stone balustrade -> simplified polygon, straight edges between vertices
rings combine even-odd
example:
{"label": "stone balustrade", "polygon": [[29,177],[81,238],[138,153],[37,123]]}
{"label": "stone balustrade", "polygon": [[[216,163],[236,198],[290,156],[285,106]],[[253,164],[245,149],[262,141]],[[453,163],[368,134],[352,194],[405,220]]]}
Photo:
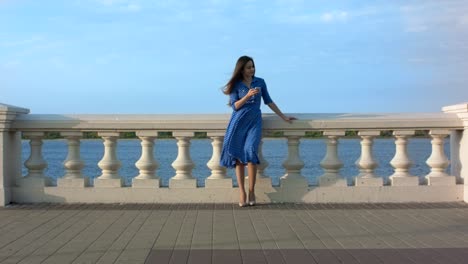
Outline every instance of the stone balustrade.
{"label": "stone balustrade", "polygon": [[[219,162],[224,134],[229,117],[225,114],[203,115],[44,115],[30,114],[28,109],[0,104],[0,205],[13,202],[100,203],[168,203],[172,202],[193,203],[204,202],[229,203],[238,201],[238,193],[224,167],[219,166]],[[264,172],[270,162],[264,159],[260,145],[257,187],[256,192],[258,202],[326,202],[335,203],[358,202],[425,202],[468,201],[468,194],[464,179],[468,174],[468,103],[443,108],[443,113],[339,114],[292,114],[299,119],[291,124],[282,121],[273,114],[263,114],[264,132],[282,131],[288,146],[287,156],[282,164],[286,174],[280,178],[280,186],[272,186],[270,178],[265,176]],[[307,131],[322,131],[326,150],[320,163],[323,173],[319,178],[317,186],[310,186],[301,171],[305,164],[299,155],[300,141]],[[42,155],[42,144],[45,132],[60,132],[67,142],[68,154],[63,164],[65,175],[54,182],[43,173],[48,164]],[[119,175],[119,169],[122,165],[116,154],[119,144],[120,132],[134,131],[141,142],[141,158],[134,164],[140,173],[132,179],[130,186],[123,184],[124,175]],[[408,173],[412,163],[407,153],[408,139],[414,135],[416,130],[428,130],[431,138],[432,151],[426,162],[431,172],[422,179]],[[159,132],[171,132],[177,143],[177,157],[171,164],[176,174],[170,179],[168,187],[161,187],[159,178],[156,172],[160,165],[158,159],[154,154],[154,145]],[[205,179],[205,187],[198,187],[193,174],[194,163],[190,155],[191,141],[196,132],[205,132],[212,141],[212,156],[206,165],[212,173]],[[343,163],[338,156],[339,143],[346,131],[358,131],[361,155],[355,164],[359,172],[350,186],[340,174]],[[388,130],[392,130],[395,141],[395,155],[389,164],[395,169],[387,185],[375,172],[377,165],[372,151],[375,137]],[[94,131],[102,138],[104,153],[98,165],[102,173],[92,181],[82,172],[84,165],[80,151],[83,132]],[[30,155],[24,164],[27,170],[26,176],[21,174],[21,134],[29,139]],[[450,162],[444,153],[443,142],[450,135]],[[451,166],[450,174],[446,173],[447,166]]]}

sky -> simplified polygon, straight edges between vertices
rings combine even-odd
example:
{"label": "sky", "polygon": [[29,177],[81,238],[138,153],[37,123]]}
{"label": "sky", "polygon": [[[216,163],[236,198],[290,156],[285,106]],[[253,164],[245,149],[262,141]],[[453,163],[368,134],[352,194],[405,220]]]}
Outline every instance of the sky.
{"label": "sky", "polygon": [[[231,76],[238,58],[245,54],[254,58],[257,76],[265,79],[272,99],[284,113],[331,113],[440,112],[443,106],[468,102],[468,1],[462,0],[351,0],[347,1],[303,0],[175,0],[70,0],[64,1],[0,0],[0,103],[27,108],[34,114],[212,114],[229,113],[233,110],[226,106],[228,99],[221,90]],[[272,112],[267,106],[262,106],[262,112]]]}

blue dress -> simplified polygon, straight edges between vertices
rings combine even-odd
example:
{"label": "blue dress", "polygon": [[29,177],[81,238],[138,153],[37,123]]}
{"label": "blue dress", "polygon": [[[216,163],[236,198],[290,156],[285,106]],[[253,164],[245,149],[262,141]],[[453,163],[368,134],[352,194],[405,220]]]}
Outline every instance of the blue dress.
{"label": "blue dress", "polygon": [[230,101],[233,111],[226,131],[220,160],[220,164],[225,167],[234,168],[237,160],[244,164],[250,162],[254,164],[259,164],[258,149],[262,134],[262,116],[260,106],[262,97],[265,104],[273,103],[267,90],[265,81],[261,78],[253,77],[251,85],[251,88],[260,87],[260,92],[248,100],[243,106],[236,110],[234,104],[248,93],[249,88],[241,81],[235,84],[230,94]]}

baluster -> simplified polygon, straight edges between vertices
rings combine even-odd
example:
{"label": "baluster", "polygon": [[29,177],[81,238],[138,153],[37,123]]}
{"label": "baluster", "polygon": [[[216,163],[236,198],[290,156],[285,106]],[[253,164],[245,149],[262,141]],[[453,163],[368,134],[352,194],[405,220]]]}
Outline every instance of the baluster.
{"label": "baluster", "polygon": [[432,138],[431,142],[432,146],[432,152],[430,156],[426,162],[426,164],[430,166],[431,170],[429,174],[425,176],[427,180],[428,185],[441,185],[445,186],[450,185],[456,185],[456,180],[454,176],[450,176],[445,173],[445,169],[449,166],[449,161],[445,155],[444,150],[444,138],[451,132],[448,130],[431,130],[429,133]]}
{"label": "baluster", "polygon": [[27,176],[17,179],[17,184],[21,186],[38,187],[51,186],[55,186],[54,182],[50,178],[45,176],[44,173],[45,168],[47,168],[47,162],[43,159],[42,152],[42,146],[43,142],[44,132],[24,132],[23,135],[30,138],[29,146],[30,144],[30,156],[24,164],[28,171]]}
{"label": "baluster", "polygon": [[267,160],[264,159],[263,152],[263,136],[260,142],[258,150],[258,155],[260,163],[260,164],[257,165],[257,180],[269,179],[271,184],[271,178],[265,175],[264,171],[269,164]]}
{"label": "baluster", "polygon": [[104,146],[104,153],[103,157],[100,162],[99,160],[98,167],[102,170],[102,174],[94,180],[94,186],[100,188],[109,188],[122,187],[124,184],[123,180],[118,173],[119,168],[121,167],[121,163],[117,157],[117,144],[119,133],[117,132],[98,132],[98,135],[102,137]]}
{"label": "baluster", "polygon": [[211,175],[205,179],[205,188],[232,188],[232,179],[228,178],[226,174],[226,168],[220,165],[220,160],[222,148],[224,137],[225,132],[208,132],[207,135],[211,138],[212,142],[212,150],[213,150],[211,159],[208,161],[207,166],[211,171]]}
{"label": "baluster", "polygon": [[132,188],[159,188],[160,184],[159,178],[156,174],[156,171],[159,165],[154,156],[154,142],[158,132],[146,131],[137,131],[136,134],[139,138],[141,142],[142,153],[140,159],[134,164],[139,170],[139,175],[132,179]]}
{"label": "baluster", "polygon": [[378,165],[376,161],[374,160],[372,150],[373,142],[373,138],[380,135],[380,131],[359,131],[358,135],[361,136],[361,154],[360,158],[356,161],[356,165],[360,171],[359,175],[355,179],[355,186],[383,186],[383,178],[378,177],[374,174],[374,170]]}
{"label": "baluster", "polygon": [[[265,175],[264,171],[269,164],[264,158],[263,153],[263,138],[262,138],[259,145],[258,151],[258,155],[260,163],[260,164],[257,165],[257,169],[256,188],[258,190],[263,190],[261,191],[256,191],[257,201],[261,200],[261,196],[263,192],[264,193],[273,192],[274,190],[272,186],[271,178]],[[248,180],[246,180],[246,188],[248,188]]]}
{"label": "baluster", "polygon": [[68,188],[73,187],[84,187],[88,185],[84,178],[82,174],[82,170],[84,166],[84,162],[80,157],[80,139],[82,136],[82,132],[61,132],[61,135],[64,136],[67,141],[68,147],[68,154],[66,159],[63,163],[66,172],[65,175],[57,180],[57,185],[60,187],[64,187]]}
{"label": "baluster", "polygon": [[347,186],[347,181],[339,174],[339,170],[343,167],[343,163],[340,160],[338,156],[338,151],[339,137],[345,135],[345,131],[324,131],[323,135],[327,137],[326,143],[327,147],[327,151],[325,156],[320,165],[324,170],[324,174],[320,176],[319,181],[319,186]]}
{"label": "baluster", "polygon": [[409,169],[412,165],[407,152],[407,137],[414,135],[414,131],[404,130],[394,131],[393,134],[395,138],[395,142],[396,150],[395,155],[390,162],[391,165],[394,169],[394,173],[389,177],[391,182],[391,186],[415,186],[419,184],[419,179],[409,173]]}
{"label": "baluster", "polygon": [[287,159],[283,162],[283,166],[286,170],[286,174],[281,178],[281,186],[285,186],[290,185],[297,187],[301,186],[308,187],[308,182],[306,178],[301,175],[300,171],[304,166],[304,162],[300,159],[299,150],[300,141],[300,137],[304,135],[304,132],[294,131],[288,131],[283,133],[285,137],[286,135],[288,147],[288,155]]}
{"label": "baluster", "polygon": [[196,188],[197,186],[196,179],[192,175],[192,171],[195,166],[190,156],[190,139],[194,136],[194,132],[174,132],[173,135],[177,141],[178,151],[178,155],[176,159],[172,164],[172,166],[176,171],[176,175],[170,179],[169,184],[169,188]]}

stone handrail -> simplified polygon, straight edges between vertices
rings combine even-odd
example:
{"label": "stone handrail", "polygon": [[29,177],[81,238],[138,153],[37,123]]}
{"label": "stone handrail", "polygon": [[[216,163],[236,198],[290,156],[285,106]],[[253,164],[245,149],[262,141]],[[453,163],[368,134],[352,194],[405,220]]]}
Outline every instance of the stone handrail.
{"label": "stone handrail", "polygon": [[[230,116],[226,114],[195,115],[191,114],[167,115],[35,115],[18,115],[11,126],[11,130],[28,131],[138,131],[144,130],[165,131],[224,131]],[[291,114],[299,119],[290,124],[283,122],[274,114],[263,114],[263,130],[295,131],[328,130],[382,130],[409,129],[418,130],[441,129],[463,129],[463,121],[454,113],[393,113],[385,114],[381,113],[375,114],[345,114],[336,113],[332,114]]]}
{"label": "stone handrail", "polygon": [[[232,187],[232,180],[226,176],[226,170],[218,164],[225,129],[229,118],[229,114],[193,115],[44,115],[30,114],[28,109],[0,104],[0,181],[0,204],[6,205],[10,202],[204,202],[236,202],[237,190]],[[283,165],[286,171],[279,187],[272,187],[270,179],[262,176],[267,163],[260,154],[262,163],[258,168],[257,200],[267,202],[403,202],[468,200],[464,186],[464,178],[468,171],[467,103],[443,108],[443,113],[292,114],[299,119],[290,124],[282,121],[274,114],[263,114],[263,131],[282,131],[288,142],[288,155]],[[301,171],[304,165],[299,156],[299,140],[307,131],[323,131],[327,150],[321,163],[324,173],[319,179],[319,186],[309,186]],[[68,156],[64,163],[66,174],[55,183],[49,183],[43,172],[48,163],[42,159],[41,149],[44,132],[58,131],[68,142]],[[135,165],[141,173],[133,179],[131,188],[125,188],[118,170],[121,165],[116,156],[119,132],[135,132],[141,141],[142,155]],[[426,162],[432,171],[425,177],[427,181],[421,184],[417,178],[407,173],[411,163],[406,152],[407,140],[417,130],[428,130],[432,140],[432,153]],[[172,165],[177,173],[170,179],[169,188],[161,188],[155,172],[159,165],[153,153],[154,142],[159,132],[171,132],[177,141],[178,155]],[[361,155],[356,164],[360,171],[353,186],[348,186],[339,173],[342,164],[337,155],[340,137],[350,130],[357,131],[361,139]],[[395,169],[389,186],[383,185],[382,179],[373,173],[376,166],[372,152],[373,139],[385,130],[392,130],[395,138],[396,155],[390,163]],[[204,188],[197,188],[195,179],[192,174],[193,164],[189,153],[190,141],[195,132],[205,132],[212,139],[213,155],[207,165],[211,171]],[[83,132],[94,131],[103,139],[104,155],[98,165],[103,173],[91,183],[81,173],[83,163],[80,157],[80,141]],[[21,175],[21,133],[30,139],[31,155],[25,164],[29,174]],[[450,134],[451,154],[451,176],[444,172],[449,163],[443,152],[443,139]]]}

